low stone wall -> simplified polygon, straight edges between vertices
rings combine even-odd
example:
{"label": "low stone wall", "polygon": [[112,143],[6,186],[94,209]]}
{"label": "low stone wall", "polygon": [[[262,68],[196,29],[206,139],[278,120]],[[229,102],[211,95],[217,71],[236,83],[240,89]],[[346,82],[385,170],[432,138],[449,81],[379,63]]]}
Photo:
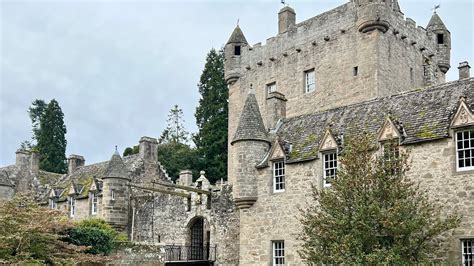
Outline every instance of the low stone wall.
{"label": "low stone wall", "polygon": [[118,248],[112,255],[118,258],[106,264],[108,265],[126,265],[155,266],[160,266],[164,265],[164,252],[161,245],[157,245],[142,243],[131,243]]}

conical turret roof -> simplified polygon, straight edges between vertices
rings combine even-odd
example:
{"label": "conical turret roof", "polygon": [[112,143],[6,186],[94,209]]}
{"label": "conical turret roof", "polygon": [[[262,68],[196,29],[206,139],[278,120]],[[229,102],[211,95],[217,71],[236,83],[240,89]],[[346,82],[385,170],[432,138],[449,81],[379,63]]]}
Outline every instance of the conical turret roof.
{"label": "conical turret roof", "polygon": [[430,30],[447,29],[445,25],[437,13],[435,12],[432,16],[428,24],[427,29]]}
{"label": "conical turret roof", "polygon": [[238,126],[235,134],[231,144],[237,141],[244,140],[259,140],[269,142],[261,114],[260,113],[258,104],[254,93],[252,92],[248,94],[248,95],[244,106],[242,112]]}
{"label": "conical turret roof", "polygon": [[127,171],[121,157],[118,152],[116,150],[110,160],[103,178],[121,178],[128,179]]}
{"label": "conical turret roof", "polygon": [[237,25],[229,39],[227,43],[228,44],[235,43],[248,44],[248,43],[242,31],[238,25]]}

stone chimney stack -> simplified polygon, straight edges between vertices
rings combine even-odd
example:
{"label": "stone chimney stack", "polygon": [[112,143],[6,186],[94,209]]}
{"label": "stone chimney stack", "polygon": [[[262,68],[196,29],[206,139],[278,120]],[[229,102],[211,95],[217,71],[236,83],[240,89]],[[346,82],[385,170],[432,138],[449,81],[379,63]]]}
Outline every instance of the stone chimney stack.
{"label": "stone chimney stack", "polygon": [[31,151],[30,158],[30,169],[33,174],[37,176],[39,173],[39,156],[38,152],[34,151]]}
{"label": "stone chimney stack", "polygon": [[15,162],[16,167],[21,168],[29,168],[30,162],[30,152],[26,150],[22,149],[18,149],[16,152],[16,164]]}
{"label": "stone chimney stack", "polygon": [[193,179],[192,172],[193,171],[188,170],[184,170],[179,173],[179,184],[182,185],[187,186],[191,186],[192,182],[192,177]]}
{"label": "stone chimney stack", "polygon": [[296,14],[293,8],[289,7],[290,6],[285,6],[279,11],[278,16],[278,22],[279,34],[283,33],[287,31],[291,28],[295,26],[296,22]]}
{"label": "stone chimney stack", "polygon": [[465,79],[470,78],[470,68],[471,68],[468,62],[466,61],[460,63],[458,68],[459,70],[459,79]]}
{"label": "stone chimney stack", "polygon": [[139,154],[141,158],[147,162],[154,162],[152,163],[158,162],[157,153],[157,149],[158,143],[156,139],[154,138],[144,136],[143,138],[142,136],[139,142]]}
{"label": "stone chimney stack", "polygon": [[269,93],[267,99],[266,107],[267,109],[267,127],[270,129],[275,129],[279,120],[282,119],[286,118],[286,102],[287,100],[285,96],[279,92],[275,91]]}
{"label": "stone chimney stack", "polygon": [[85,161],[84,157],[79,155],[71,154],[68,158],[68,174],[70,174],[74,172],[78,167],[83,166],[85,165]]}

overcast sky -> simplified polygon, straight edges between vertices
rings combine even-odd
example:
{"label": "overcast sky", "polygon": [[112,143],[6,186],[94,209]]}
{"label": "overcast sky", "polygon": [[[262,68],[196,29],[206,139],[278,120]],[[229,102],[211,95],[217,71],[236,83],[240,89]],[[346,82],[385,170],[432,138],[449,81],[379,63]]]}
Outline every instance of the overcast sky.
{"label": "overcast sky", "polygon": [[[281,7],[280,0],[204,1],[0,1],[0,166],[14,164],[16,150],[22,141],[31,139],[31,124],[26,110],[34,99],[57,99],[65,115],[65,123],[67,127],[67,155],[74,153],[84,156],[87,164],[109,159],[117,144],[121,152],[127,146],[136,145],[141,136],[159,136],[166,125],[166,118],[169,110],[175,103],[183,108],[188,131],[196,131],[194,113],[199,97],[197,86],[207,52],[212,48],[222,48],[239,19],[241,27],[250,43],[263,42],[277,33],[277,12]],[[474,64],[473,48],[474,12],[473,0],[400,0],[402,11],[422,26],[426,26],[431,16],[433,4],[441,4],[440,15],[452,34],[452,46],[451,69],[448,74],[448,80],[457,80],[457,66],[460,61],[467,60]],[[287,0],[297,13],[297,23],[346,2],[342,0],[309,0],[305,1]]]}

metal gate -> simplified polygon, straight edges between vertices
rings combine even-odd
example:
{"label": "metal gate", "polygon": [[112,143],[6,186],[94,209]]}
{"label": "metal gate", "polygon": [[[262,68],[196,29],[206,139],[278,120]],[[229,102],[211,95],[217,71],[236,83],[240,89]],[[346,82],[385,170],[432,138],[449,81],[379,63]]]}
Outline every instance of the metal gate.
{"label": "metal gate", "polygon": [[202,218],[201,218],[196,219],[196,220],[191,227],[191,250],[190,259],[193,260],[203,260],[204,258],[204,248],[203,250],[204,244],[204,222]]}

